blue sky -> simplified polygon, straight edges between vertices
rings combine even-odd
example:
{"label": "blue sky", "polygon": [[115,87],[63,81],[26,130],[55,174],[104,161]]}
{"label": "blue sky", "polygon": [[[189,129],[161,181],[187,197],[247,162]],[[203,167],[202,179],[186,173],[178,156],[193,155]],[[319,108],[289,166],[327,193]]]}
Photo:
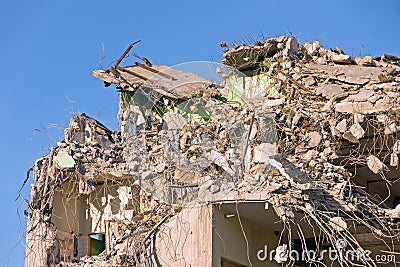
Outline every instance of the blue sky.
{"label": "blue sky", "polygon": [[[22,201],[14,201],[27,169],[34,164],[35,159],[45,154],[62,136],[62,130],[67,126],[70,116],[75,112],[84,112],[99,120],[112,129],[117,129],[116,111],[118,95],[113,87],[104,88],[101,82],[91,76],[91,70],[100,68],[100,60],[103,56],[102,43],[107,56],[103,61],[103,68],[117,58],[133,40],[143,40],[135,49],[136,54],[147,57],[154,63],[169,65],[198,60],[221,61],[222,53],[219,41],[236,42],[249,37],[255,38],[261,33],[267,36],[277,36],[292,33],[302,42],[318,39],[326,48],[338,46],[348,54],[377,56],[384,53],[400,55],[400,2],[395,0],[333,1],[208,1],[102,1],[5,1],[1,0],[0,17],[0,75],[3,100],[0,106],[1,114],[0,140],[2,140],[0,176],[3,182],[0,188],[1,217],[0,266],[23,266],[23,244],[18,245],[20,224],[16,210]],[[131,63],[135,60],[129,57],[125,62]],[[27,198],[28,185],[23,192]]]}

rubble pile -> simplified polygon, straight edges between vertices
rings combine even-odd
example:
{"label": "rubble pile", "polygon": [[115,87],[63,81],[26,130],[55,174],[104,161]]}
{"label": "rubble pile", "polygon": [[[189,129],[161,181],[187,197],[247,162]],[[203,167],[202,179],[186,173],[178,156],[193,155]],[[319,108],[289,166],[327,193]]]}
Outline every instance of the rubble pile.
{"label": "rubble pile", "polygon": [[[126,159],[132,175],[141,180],[142,188],[160,201],[175,204],[189,204],[193,201],[204,203],[249,192],[263,192],[284,222],[294,222],[294,210],[301,211],[314,219],[314,223],[325,222],[319,227],[334,240],[341,237],[331,221],[340,220],[332,212],[359,222],[382,237],[400,238],[390,224],[396,225],[397,220],[391,209],[385,206],[383,197],[377,201],[352,180],[357,169],[366,166],[375,174],[379,173],[384,181],[387,166],[398,167],[399,99],[400,66],[398,58],[393,56],[355,58],[345,54],[338,48],[328,50],[322,47],[319,42],[299,44],[295,38],[283,36],[252,45],[238,45],[225,51],[222,63],[241,71],[254,79],[267,77],[268,82],[261,97],[249,99],[242,98],[240,105],[233,105],[224,93],[230,85],[224,84],[212,87],[222,99],[204,97],[210,87],[197,89],[204,95],[193,95],[188,105],[192,110],[186,113],[179,109],[173,99],[164,95],[160,101],[169,100],[170,105],[165,113],[153,109],[150,117],[151,125],[126,140]],[[190,122],[189,115],[198,114],[198,103],[202,103],[208,114]],[[354,247],[362,248],[354,239]]]}
{"label": "rubble pile", "polygon": [[125,221],[117,221],[112,227],[111,231],[114,237],[110,245],[111,249],[109,251],[105,250],[97,256],[85,256],[80,258],[79,261],[74,262],[66,261],[61,261],[54,266],[62,267],[85,266],[101,266],[105,267],[112,266],[144,266],[147,264],[151,264],[151,252],[156,250],[153,238],[162,224],[167,222],[173,216],[181,210],[158,203],[154,208],[142,212],[133,217],[129,222]]}
{"label": "rubble pile", "polygon": [[[74,116],[65,132],[65,141],[35,164],[35,183],[32,187],[27,234],[27,239],[43,234],[36,229],[51,229],[47,236],[52,241],[45,244],[49,255],[55,248],[56,231],[50,223],[54,191],[67,182],[72,182],[79,196],[94,193],[94,184],[106,181],[120,182],[124,180],[129,187],[138,187],[141,203],[130,219],[111,220],[113,237],[107,250],[96,256],[82,258],[76,263],[54,259],[61,266],[151,265],[152,238],[163,223],[179,212],[182,207],[214,203],[224,200],[238,200],[255,195],[271,204],[288,231],[301,231],[295,213],[301,213],[313,229],[317,227],[332,245],[342,238],[349,240],[349,246],[361,250],[362,246],[352,235],[361,226],[371,231],[381,240],[388,243],[398,240],[399,207],[387,205],[387,198],[369,195],[368,191],[355,180],[358,168],[365,168],[385,181],[389,189],[393,182],[386,175],[398,168],[400,97],[400,58],[388,55],[376,58],[368,57],[360,58],[347,55],[339,48],[327,50],[317,41],[300,45],[295,37],[280,36],[250,45],[237,45],[225,50],[223,64],[231,69],[221,84],[214,84],[195,75],[167,69],[163,66],[146,67],[138,63],[133,66],[124,68],[117,65],[107,71],[94,71],[93,75],[103,80],[108,87],[113,82],[121,91],[119,116],[122,133],[111,131],[96,121],[83,114]],[[253,85],[245,89],[237,91],[237,84]],[[156,78],[152,80],[147,77],[151,73],[156,73]],[[367,261],[367,266],[375,266]]]}
{"label": "rubble pile", "polygon": [[[59,253],[62,248],[62,241],[54,224],[54,200],[56,192],[62,192],[67,198],[63,212],[67,213],[69,207],[67,201],[81,198],[84,195],[89,195],[93,193],[97,184],[104,183],[109,186],[116,183],[124,184],[124,179],[128,178],[128,185],[133,184],[128,168],[122,156],[123,145],[120,133],[108,129],[97,121],[83,114],[74,115],[64,133],[64,140],[46,156],[37,160],[35,164],[34,181],[36,185],[31,185],[31,199],[26,213],[28,216],[27,239],[38,243],[40,248],[45,250],[47,255],[41,255],[47,266],[78,266],[82,265],[89,266],[116,266],[124,264],[130,261],[135,262],[144,262],[144,254],[150,245],[152,235],[162,223],[167,221],[173,214],[179,210],[148,200],[143,209],[139,210],[130,220],[113,218],[111,229],[113,236],[111,243],[113,250],[104,252],[98,256],[85,256],[79,262],[63,261]],[[32,247],[31,255],[39,247]]]}
{"label": "rubble pile", "polygon": [[[274,196],[276,208],[283,205],[285,211],[276,214],[287,214],[287,206],[300,210],[319,221],[324,222],[331,216],[317,216],[326,211],[338,211],[371,229],[382,238],[389,237],[398,240],[399,236],[395,229],[398,222],[397,215],[398,206],[394,205],[392,210],[384,203],[390,196],[369,195],[363,187],[357,186],[353,180],[358,168],[367,167],[372,174],[378,174],[390,189],[393,182],[388,180],[387,176],[398,168],[398,162],[400,91],[400,57],[386,55],[372,59],[368,56],[363,58],[351,57],[338,48],[327,50],[317,42],[300,45],[294,37],[283,36],[252,45],[241,45],[232,47],[224,52],[224,63],[255,76],[265,75],[272,80],[265,89],[265,103],[274,113],[278,139],[277,144],[280,153],[312,179],[310,190],[299,192],[295,201],[289,197],[295,188]],[[336,231],[329,232],[329,223],[324,230],[334,237]]]}
{"label": "rubble pile", "polygon": [[[382,161],[390,160],[390,165],[396,167],[398,163],[397,154],[397,132],[399,131],[398,114],[400,100],[398,91],[400,79],[399,58],[392,56],[381,57],[374,59],[368,56],[364,58],[354,58],[344,54],[341,49],[327,50],[316,41],[312,44],[299,45],[294,37],[283,36],[250,46],[238,45],[224,52],[225,58],[223,62],[244,71],[251,71],[257,74],[267,74],[274,82],[266,90],[265,104],[274,111],[279,137],[278,146],[280,152],[305,171],[314,179],[331,179],[336,181],[345,179],[349,175],[342,166],[357,165],[367,165],[375,174],[385,170]],[[363,140],[370,139],[375,141],[367,147]],[[377,60],[384,60],[391,57],[391,62]],[[374,153],[379,154],[378,158]]]}
{"label": "rubble pile", "polygon": [[[178,198],[186,193],[166,192],[166,183],[185,186],[207,185],[209,190],[221,178],[223,183],[213,187],[217,190],[227,183],[236,183],[243,186],[253,185],[258,188],[268,175],[263,174],[266,166],[270,166],[268,157],[278,153],[283,155],[314,181],[326,181],[333,184],[348,181],[352,175],[346,168],[350,166],[368,166],[375,174],[384,170],[384,162],[390,158],[390,166],[397,166],[397,143],[399,96],[397,91],[400,69],[394,57],[382,57],[378,59],[392,58],[393,64],[368,57],[354,58],[344,54],[340,49],[326,50],[317,42],[299,45],[295,38],[282,36],[252,46],[240,45],[225,51],[223,63],[254,76],[267,75],[269,82],[263,99],[247,101],[239,107],[230,104],[227,99],[194,95],[186,105],[191,106],[191,112],[179,110],[175,101],[167,96],[161,96],[169,101],[168,112],[155,112],[152,121],[154,125],[127,140],[126,158],[133,175],[139,175],[145,184],[148,180],[152,195],[169,194],[160,198],[165,200],[175,193]],[[206,115],[202,117],[195,110],[201,102]],[[213,92],[219,97],[225,88],[212,87]],[[188,114],[200,117],[195,122],[188,122]],[[271,132],[267,124],[271,125],[271,121],[275,122],[276,130]],[[197,90],[207,95],[208,87]],[[217,199],[217,196],[207,196],[205,200]],[[371,147],[365,140],[375,140]],[[194,190],[184,186],[183,190]],[[278,152],[274,147],[277,141]],[[201,141],[208,138],[211,142]]]}
{"label": "rubble pile", "polygon": [[[121,137],[119,133],[111,131],[97,121],[88,117],[84,113],[73,117],[70,121],[69,127],[65,130],[63,142],[59,143],[57,147],[51,149],[50,154],[37,160],[34,167],[34,184],[31,185],[30,199],[28,209],[24,212],[28,216],[27,235],[27,240],[33,241],[34,246],[44,246],[47,253],[47,265],[61,260],[54,255],[54,250],[58,247],[57,236],[57,230],[52,222],[55,193],[57,191],[66,190],[65,194],[69,195],[69,198],[76,198],[80,195],[87,195],[94,191],[94,185],[105,173],[117,180],[127,175],[127,168],[121,155],[122,148]],[[32,251],[38,250],[38,247],[31,247]],[[41,241],[46,239],[46,243]],[[75,190],[78,194],[74,194]]]}
{"label": "rubble pile", "polygon": [[[151,126],[126,140],[125,157],[132,175],[140,179],[142,188],[154,197],[165,203],[184,205],[202,203],[217,199],[225,194],[227,190],[233,188],[235,184],[250,167],[250,143],[257,138],[260,140],[269,136],[267,131],[262,132],[256,129],[266,123],[266,119],[247,110],[233,107],[223,100],[208,96],[210,90],[216,91],[216,88],[209,88],[204,90],[202,95],[191,98],[190,102],[174,106],[173,101],[168,111],[163,114],[154,114],[154,119]],[[265,155],[261,155],[259,159],[255,159],[260,163],[266,160]],[[273,144],[266,144],[270,150],[274,150]],[[189,106],[188,110],[184,110],[183,106]],[[274,123],[270,117],[269,124]],[[274,132],[268,133],[273,137]]]}
{"label": "rubble pile", "polygon": [[87,194],[91,193],[93,188],[92,184],[99,175],[106,172],[116,177],[121,177],[127,173],[127,169],[121,156],[122,147],[121,138],[117,132],[109,130],[97,121],[88,117],[84,113],[73,117],[70,122],[69,126],[65,131],[65,138],[63,142],[58,144],[58,147],[52,149],[49,155],[43,157],[37,160],[35,164],[34,185],[31,186],[31,190],[30,217],[37,214],[41,215],[39,219],[45,221],[46,215],[51,215],[52,205],[52,199],[55,188],[60,187],[68,180],[72,180],[78,184],[80,194]]}

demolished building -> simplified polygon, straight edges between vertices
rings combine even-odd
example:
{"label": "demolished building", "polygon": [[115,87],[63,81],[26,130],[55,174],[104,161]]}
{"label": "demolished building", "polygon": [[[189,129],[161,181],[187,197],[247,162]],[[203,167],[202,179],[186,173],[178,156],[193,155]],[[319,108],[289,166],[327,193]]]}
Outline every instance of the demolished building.
{"label": "demolished building", "polygon": [[390,56],[357,58],[345,54],[338,48],[327,50],[317,42],[300,45],[294,37],[281,36],[250,45],[235,45],[225,50],[222,64],[215,69],[222,79],[217,83],[193,73],[161,65],[135,63],[131,66],[121,67],[121,62],[133,45],[129,47],[111,69],[92,71],[107,87],[114,83],[120,93],[119,112],[120,132],[111,131],[97,121],[83,114],[74,116],[65,132],[64,141],[47,155],[36,161],[29,205],[26,239],[26,266],[281,266],[352,266],[356,264],[363,266],[395,266],[399,261],[400,184],[399,180],[400,128],[399,119],[400,57]]}

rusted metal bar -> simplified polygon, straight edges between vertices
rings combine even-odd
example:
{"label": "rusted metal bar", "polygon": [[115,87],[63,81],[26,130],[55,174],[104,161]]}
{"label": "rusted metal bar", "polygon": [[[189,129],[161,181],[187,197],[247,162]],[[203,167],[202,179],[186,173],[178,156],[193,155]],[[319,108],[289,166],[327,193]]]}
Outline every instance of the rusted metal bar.
{"label": "rusted metal bar", "polygon": [[297,81],[291,77],[287,75],[287,74],[280,70],[279,69],[279,73],[286,77],[289,80],[302,89],[308,92],[311,92],[311,90],[307,88],[302,84]]}
{"label": "rusted metal bar", "polygon": [[139,40],[135,42],[129,45],[129,46],[120,57],[116,62],[114,66],[116,67],[116,65],[117,67],[129,52],[135,44],[139,43],[142,40]]}
{"label": "rusted metal bar", "polygon": [[146,81],[147,79],[148,81],[148,78],[142,75],[136,73],[131,70],[124,68],[118,65],[115,66],[116,69],[130,74]]}
{"label": "rusted metal bar", "polygon": [[30,176],[30,172],[33,171],[34,171],[35,167],[35,165],[33,166],[27,170],[26,175],[26,176],[25,180],[24,180],[22,185],[18,192],[18,195],[16,199],[15,200],[15,201],[18,200],[19,196],[20,198],[20,194],[23,188],[28,181]]}
{"label": "rusted metal bar", "polygon": [[174,80],[176,79],[172,76],[166,74],[160,71],[147,66],[138,62],[135,62],[135,65],[143,68],[147,70],[157,74],[164,77]]}

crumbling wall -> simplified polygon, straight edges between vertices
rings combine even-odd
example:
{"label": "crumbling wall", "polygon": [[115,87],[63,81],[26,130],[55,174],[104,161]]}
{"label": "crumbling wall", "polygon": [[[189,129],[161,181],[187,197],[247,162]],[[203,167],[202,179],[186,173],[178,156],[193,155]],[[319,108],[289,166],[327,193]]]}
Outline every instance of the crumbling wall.
{"label": "crumbling wall", "polygon": [[[399,58],[393,56],[353,58],[338,48],[327,50],[317,42],[300,45],[294,37],[283,36],[256,42],[252,45],[238,45],[225,49],[223,64],[230,67],[221,84],[213,84],[181,71],[170,70],[164,66],[147,67],[139,64],[125,68],[118,65],[123,57],[108,71],[94,71],[94,75],[104,80],[107,86],[114,82],[121,91],[119,118],[121,119],[122,135],[108,130],[96,121],[84,115],[75,115],[65,133],[65,141],[36,163],[28,215],[27,244],[27,264],[73,266],[60,257],[61,245],[70,246],[71,236],[82,230],[75,223],[82,222],[89,231],[106,231],[107,250],[98,256],[80,258],[76,265],[112,265],[157,266],[163,259],[165,263],[186,264],[202,253],[209,255],[213,249],[209,246],[212,223],[208,215],[196,221],[196,209],[201,210],[215,202],[257,200],[269,203],[280,220],[282,230],[278,248],[284,252],[300,245],[301,249],[331,247],[341,250],[339,240],[346,240],[347,249],[365,251],[365,235],[388,253],[398,253],[400,205],[395,204],[399,185],[396,176],[399,150]],[[56,217],[55,205],[68,203],[68,211],[59,217],[73,217],[75,226],[67,227]],[[339,257],[335,264],[351,267],[355,263],[377,267],[376,262],[367,260],[355,261]],[[289,261],[285,264],[318,264],[314,258],[304,262]],[[384,191],[370,181],[378,179],[389,189]]]}
{"label": "crumbling wall", "polygon": [[120,154],[122,150],[119,134],[109,130],[98,122],[83,114],[74,116],[65,132],[65,140],[56,147],[51,150],[50,154],[40,159],[35,163],[34,174],[34,182],[31,186],[31,194],[28,209],[26,266],[52,266],[62,261],[71,262],[87,254],[88,233],[101,233],[106,231],[104,221],[119,220],[129,220],[139,212],[139,199],[131,180]]}
{"label": "crumbling wall", "polygon": [[184,209],[160,227],[158,232],[154,239],[155,245],[153,257],[153,266],[212,266],[213,251],[212,232],[213,218],[212,205],[203,205]]}

